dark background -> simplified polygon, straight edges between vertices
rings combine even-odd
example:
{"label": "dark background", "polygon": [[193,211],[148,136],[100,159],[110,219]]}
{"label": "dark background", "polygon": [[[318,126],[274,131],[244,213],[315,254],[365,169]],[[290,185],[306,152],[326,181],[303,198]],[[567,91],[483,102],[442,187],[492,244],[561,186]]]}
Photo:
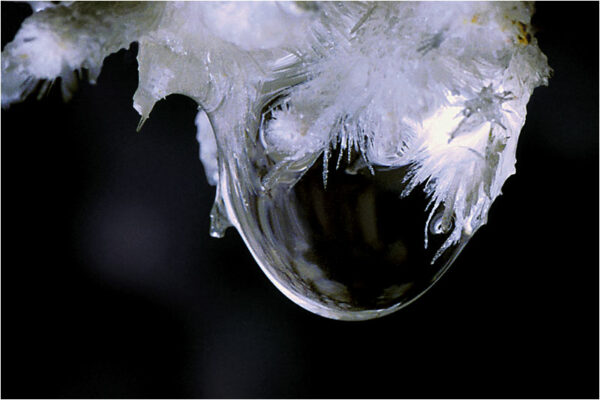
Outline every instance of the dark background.
{"label": "dark background", "polygon": [[[549,87],[535,90],[518,147],[517,175],[510,178],[490,212],[488,225],[480,230],[444,278],[416,303],[383,319],[357,323],[338,322],[313,315],[290,302],[265,277],[233,229],[221,241],[209,237],[209,214],[215,189],[207,184],[198,155],[194,122],[196,104],[177,94],[158,104],[140,133],[134,132],[139,118],[131,105],[137,83],[135,48],[108,57],[96,86],[83,83],[70,103],[62,104],[58,86],[42,101],[31,99],[2,113],[2,397],[598,397],[598,269],[599,265],[598,208],[598,3],[583,3],[539,3],[536,18],[539,43],[555,72]],[[27,5],[2,2],[2,45],[12,39],[22,19],[30,13]]]}

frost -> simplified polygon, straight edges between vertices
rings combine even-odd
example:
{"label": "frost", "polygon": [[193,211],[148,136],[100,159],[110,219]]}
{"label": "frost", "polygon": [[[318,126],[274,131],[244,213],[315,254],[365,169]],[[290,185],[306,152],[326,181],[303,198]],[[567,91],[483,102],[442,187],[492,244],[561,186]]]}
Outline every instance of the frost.
{"label": "frost", "polygon": [[202,144],[200,148],[200,158],[203,164],[208,182],[212,185],[217,185],[218,181],[217,145],[212,127],[207,115],[203,110],[199,110],[195,120],[196,128],[197,126],[197,141]]}
{"label": "frost", "polygon": [[[136,40],[146,32],[154,28],[162,10],[160,5],[149,7],[143,4],[131,2],[113,3],[76,2],[57,6],[49,6],[46,2],[35,7],[35,13],[25,20],[14,40],[6,46],[2,53],[2,108],[8,107],[12,103],[20,101],[37,89],[42,96],[58,77],[62,78],[62,92],[65,99],[70,98],[71,92],[76,88],[77,78],[75,73],[83,69],[87,70],[88,79],[93,82],[99,74],[105,57]],[[44,83],[38,88],[40,79]]]}
{"label": "frost", "polygon": [[[428,221],[424,229],[426,247],[430,233],[449,233],[431,263],[465,235],[470,236],[486,222],[488,211],[506,179],[514,172],[516,145],[525,119],[527,102],[535,87],[547,84],[550,69],[529,27],[533,7],[530,3],[494,2],[445,3],[435,2],[213,3],[209,2],[73,3],[57,6],[40,5],[2,53],[2,107],[18,102],[37,89],[42,95],[56,78],[62,78],[63,93],[68,97],[76,81],[72,72],[86,70],[90,81],[96,79],[105,56],[138,41],[139,85],[132,102],[141,117],[139,130],[157,101],[173,93],[188,95],[201,107],[196,120],[202,160],[209,182],[219,186],[213,214],[217,225],[225,226],[224,217],[236,226],[252,250],[257,248],[242,227],[248,197],[268,193],[278,185],[293,186],[321,155],[324,160],[323,180],[326,185],[329,158],[335,148],[339,150],[338,168],[344,153],[349,162],[358,153],[353,173],[362,168],[376,174],[376,168],[408,168],[403,195],[422,188],[429,197]],[[256,168],[260,181],[246,171]],[[238,196],[245,211],[236,210]]]}

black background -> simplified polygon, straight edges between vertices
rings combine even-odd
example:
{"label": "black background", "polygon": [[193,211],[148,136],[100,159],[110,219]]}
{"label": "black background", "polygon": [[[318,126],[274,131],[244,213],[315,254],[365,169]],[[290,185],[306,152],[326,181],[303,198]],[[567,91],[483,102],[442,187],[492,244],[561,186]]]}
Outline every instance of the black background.
{"label": "black background", "polygon": [[[490,213],[488,225],[481,229],[443,279],[421,299],[405,309],[382,319],[358,323],[327,320],[303,310],[281,295],[260,270],[233,229],[221,241],[208,237],[209,215],[215,189],[207,184],[198,155],[194,122],[196,104],[177,94],[159,102],[140,133],[134,132],[139,118],[131,105],[137,83],[135,48],[109,56],[96,86],[83,83],[71,101],[64,105],[57,87],[42,101],[32,99],[2,111],[2,397],[598,397],[598,247],[598,3],[537,3],[538,41],[555,72],[549,87],[535,90],[518,147],[517,174],[509,179]],[[2,45],[11,40],[23,18],[30,13],[27,5],[2,2]]]}

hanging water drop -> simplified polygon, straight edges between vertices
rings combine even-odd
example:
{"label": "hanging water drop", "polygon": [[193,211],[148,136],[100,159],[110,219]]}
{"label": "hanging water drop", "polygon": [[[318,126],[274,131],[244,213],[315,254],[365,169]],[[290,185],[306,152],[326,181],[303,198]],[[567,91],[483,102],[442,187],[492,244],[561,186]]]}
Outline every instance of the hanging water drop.
{"label": "hanging water drop", "polygon": [[218,186],[211,217],[210,235],[221,238],[227,227],[234,226],[267,276],[286,296],[310,311],[330,318],[358,320],[378,317],[399,309],[423,294],[448,268],[477,229],[485,224],[489,208],[514,170],[518,137],[525,120],[527,102],[535,87],[546,84],[551,71],[528,27],[533,9],[526,3],[326,2],[291,8],[270,2],[242,3],[233,7],[225,3],[195,2],[70,2],[32,14],[2,53],[2,107],[22,100],[38,88],[38,80],[72,82],[72,70],[88,69],[94,79],[107,55],[138,41],[139,86],[134,96],[134,107],[146,121],[154,103],[174,92],[191,97],[200,107],[196,120],[202,160],[209,183]]}
{"label": "hanging water drop", "polygon": [[441,212],[438,211],[431,220],[429,224],[429,229],[431,234],[436,235],[447,233],[452,229],[452,221],[447,219],[443,211]]}

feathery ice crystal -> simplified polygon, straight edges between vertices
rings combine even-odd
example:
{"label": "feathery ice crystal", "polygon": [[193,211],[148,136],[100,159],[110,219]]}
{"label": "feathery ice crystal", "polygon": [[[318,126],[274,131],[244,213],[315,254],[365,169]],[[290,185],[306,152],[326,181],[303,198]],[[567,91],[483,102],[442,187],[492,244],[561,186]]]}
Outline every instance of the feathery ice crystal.
{"label": "feathery ice crystal", "polygon": [[[529,26],[533,8],[529,3],[362,2],[336,3],[85,2],[57,5],[46,3],[24,22],[18,34],[2,53],[2,107],[22,100],[34,91],[44,92],[60,76],[64,98],[69,98],[78,72],[85,68],[91,82],[98,76],[105,56],[138,41],[139,84],[132,103],[141,116],[140,129],[156,102],[175,92],[191,97],[200,105],[196,122],[201,156],[209,183],[218,187],[212,215],[211,235],[220,237],[227,226],[235,226],[265,273],[282,292],[303,307],[324,316],[342,319],[369,319],[397,310],[422,294],[445,271],[474,232],[485,223],[489,209],[506,179],[514,172],[516,144],[525,119],[527,101],[536,86],[546,85],[550,70]],[[426,201],[419,210],[402,211],[411,197],[421,194]],[[382,214],[387,197],[397,200]],[[406,236],[392,233],[415,226]],[[408,222],[415,212],[424,218]],[[417,237],[419,246],[409,244]]]}

